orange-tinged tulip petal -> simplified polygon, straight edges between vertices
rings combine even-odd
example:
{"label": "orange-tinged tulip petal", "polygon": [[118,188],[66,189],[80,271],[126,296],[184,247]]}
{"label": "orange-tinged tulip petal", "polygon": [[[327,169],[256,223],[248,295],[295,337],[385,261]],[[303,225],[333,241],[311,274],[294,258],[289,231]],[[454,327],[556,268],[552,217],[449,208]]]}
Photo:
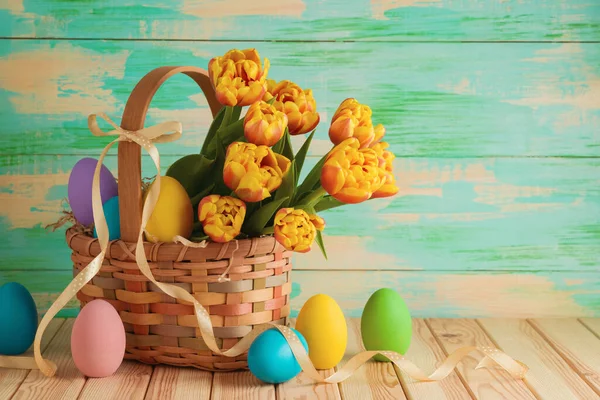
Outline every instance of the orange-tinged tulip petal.
{"label": "orange-tinged tulip petal", "polygon": [[385,134],[385,128],[382,124],[378,124],[378,125],[374,127],[374,139],[372,145],[371,143],[371,147],[373,147],[373,145],[381,141]]}
{"label": "orange-tinged tulip petal", "polygon": [[355,98],[348,98],[341,103],[333,116],[329,131],[330,140],[336,145],[349,138],[354,137],[358,139],[361,148],[366,148],[374,142],[381,139],[385,131],[381,124],[373,128],[372,119],[372,111],[369,106],[359,103]]}
{"label": "orange-tinged tulip petal", "polygon": [[209,236],[212,241],[222,243],[231,241],[240,234],[241,229],[246,213],[246,205],[242,200],[228,196],[210,195],[203,198],[200,202],[198,208],[199,221],[202,223],[205,234]]}
{"label": "orange-tinged tulip petal", "polygon": [[241,142],[233,142],[227,150],[223,174],[223,178],[225,185],[231,189],[243,200],[247,202],[255,202],[260,201],[270,196],[270,193],[277,189],[281,185],[283,177],[289,169],[290,160],[283,156],[275,153],[267,146]]}
{"label": "orange-tinged tulip petal", "polygon": [[320,117],[316,109],[316,103],[311,89],[304,90],[296,84],[288,80],[277,82],[273,80],[267,79],[267,90],[263,98],[264,101],[268,101],[274,98],[273,106],[280,111],[284,112],[288,119],[288,130],[291,135],[297,135],[306,133],[314,130],[320,121]]}
{"label": "orange-tinged tulip petal", "polygon": [[399,192],[399,189],[396,184],[396,180],[393,171],[393,162],[395,155],[386,149],[390,146],[387,142],[380,142],[372,146],[373,150],[376,152],[379,159],[379,175],[384,183],[380,188],[373,193],[372,198],[389,197],[393,196]]}
{"label": "orange-tinged tulip petal", "polygon": [[326,159],[321,172],[321,185],[333,198],[345,203],[359,203],[368,200],[384,183],[380,175],[380,160],[375,150],[370,148],[361,148],[358,138],[352,137],[343,141],[331,150]]}
{"label": "orange-tinged tulip petal", "polygon": [[258,145],[272,146],[280,140],[283,135],[288,122],[287,116],[283,112],[279,111],[273,106],[261,100],[252,104],[246,114],[244,121],[244,134],[247,140],[251,143]]}
{"label": "orange-tinged tulip petal", "polygon": [[264,58],[264,68],[261,64],[259,55],[256,49],[248,49],[242,50],[232,49],[222,56],[212,58],[209,62],[208,67],[209,76],[212,84],[215,89],[217,98],[220,103],[229,106],[247,106],[261,99],[266,91],[267,87],[266,82],[267,75],[270,64],[268,59]]}
{"label": "orange-tinged tulip petal", "polygon": [[309,251],[318,231],[322,231],[325,226],[325,221],[320,217],[316,215],[310,215],[301,209],[286,208],[282,208],[275,214],[274,229],[274,235],[277,241],[288,250],[303,253]]}

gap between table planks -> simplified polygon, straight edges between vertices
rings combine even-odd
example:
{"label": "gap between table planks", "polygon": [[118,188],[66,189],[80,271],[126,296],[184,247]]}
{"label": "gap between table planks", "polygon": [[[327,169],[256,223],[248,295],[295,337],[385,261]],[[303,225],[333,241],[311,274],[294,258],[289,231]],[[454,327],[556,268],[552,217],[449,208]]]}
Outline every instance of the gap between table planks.
{"label": "gap between table planks", "polygon": [[[59,368],[56,378],[46,378],[37,370],[29,371],[0,369],[0,400],[37,398],[52,399],[110,399],[114,398],[143,399],[339,399],[347,400],[360,399],[511,399],[598,399],[600,360],[600,319],[566,319],[425,319],[413,319],[413,339],[407,357],[427,373],[433,371],[447,355],[459,347],[471,345],[496,346],[529,366],[530,370],[525,380],[516,380],[500,369],[474,369],[481,358],[480,354],[472,353],[444,380],[437,382],[416,382],[388,363],[369,362],[348,379],[340,384],[315,384],[302,373],[294,379],[281,385],[264,385],[247,371],[214,374],[190,368],[148,365],[126,360],[113,376],[101,379],[86,379],[76,368],[72,360],[69,347],[73,319],[53,321],[44,338],[44,356],[56,362]],[[364,349],[360,337],[360,319],[348,319],[348,347],[342,365],[353,355]],[[323,371],[323,376],[329,376],[335,370]]]}

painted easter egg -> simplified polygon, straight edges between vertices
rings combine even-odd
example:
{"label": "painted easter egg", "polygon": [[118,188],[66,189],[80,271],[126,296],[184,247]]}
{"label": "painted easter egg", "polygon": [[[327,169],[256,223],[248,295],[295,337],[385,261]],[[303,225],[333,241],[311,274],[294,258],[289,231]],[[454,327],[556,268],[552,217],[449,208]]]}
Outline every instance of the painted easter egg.
{"label": "painted easter egg", "polygon": [[[152,242],[172,242],[174,237],[177,235],[187,238],[191,235],[193,226],[193,208],[189,197],[186,191],[183,187],[176,179],[166,176],[161,176],[160,181],[160,193],[156,205],[146,226],[146,240]],[[144,201],[149,190],[155,182],[145,191]]]}
{"label": "painted easter egg", "polygon": [[298,315],[295,328],[306,338],[309,348],[309,356],[316,369],[330,369],[337,365],[343,357],[347,343],[347,329],[345,317],[342,311],[334,299],[324,294],[317,294],[309,299],[303,306]]}
{"label": "painted easter egg", "polygon": [[120,366],[124,358],[126,342],[124,326],[119,315],[113,306],[105,300],[97,299],[88,303],[82,308],[73,325],[71,337],[71,351],[74,363],[83,374],[89,377],[104,377],[112,375]]}
{"label": "painted easter egg", "polygon": [[[247,359],[249,369],[257,378],[267,383],[276,384],[285,382],[293,378],[301,372],[301,368],[296,359],[289,345],[280,331],[274,328],[262,332],[252,343],[249,349]],[[298,336],[304,348],[308,351],[309,347],[304,337],[297,331],[292,329]]]}
{"label": "painted easter egg", "polygon": [[10,282],[0,286],[0,354],[7,355],[16,355],[24,353],[29,349],[33,342],[35,337],[38,321],[38,316],[35,302],[29,291],[21,284],[14,282]]}
{"label": "painted easter egg", "polygon": [[[120,224],[119,201],[119,197],[115,196],[107,201],[103,206],[104,213],[108,228],[109,234],[109,240],[116,240],[120,238]],[[96,228],[94,228],[93,237],[97,238],[97,233]]]}
{"label": "painted easter egg", "polygon": [[[361,318],[361,329],[363,344],[367,350],[388,350],[403,354],[407,351],[411,343],[412,329],[412,322],[409,310],[399,293],[394,290],[387,288],[382,288],[373,293],[365,305]],[[378,355],[373,358],[378,361],[389,361],[387,357]]]}
{"label": "painted easter egg", "polygon": [[[74,216],[79,223],[86,226],[93,223],[92,196],[92,185],[94,173],[98,160],[91,158],[83,158],[76,163],[70,174],[68,184],[68,198],[69,204]],[[102,165],[100,172],[100,191],[102,204],[118,194],[118,186],[114,177],[107,167]]]}

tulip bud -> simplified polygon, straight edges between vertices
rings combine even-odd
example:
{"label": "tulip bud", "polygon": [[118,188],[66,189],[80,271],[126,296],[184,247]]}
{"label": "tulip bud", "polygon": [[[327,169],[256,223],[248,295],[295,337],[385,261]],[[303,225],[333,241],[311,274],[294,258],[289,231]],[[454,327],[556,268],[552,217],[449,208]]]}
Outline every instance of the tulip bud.
{"label": "tulip bud", "polygon": [[288,119],[288,130],[291,135],[297,135],[306,133],[315,129],[319,122],[320,117],[316,110],[316,103],[311,89],[304,90],[296,84],[288,80],[277,82],[267,78],[267,90],[263,98],[264,102],[275,98],[273,105],[276,109],[285,113]]}
{"label": "tulip bud", "polygon": [[223,173],[223,179],[226,186],[235,191],[236,195],[246,202],[257,202],[266,198],[281,185],[283,177],[289,170],[291,164],[290,160],[283,156],[275,153],[267,146],[241,142],[233,142],[227,150]]}
{"label": "tulip bud", "polygon": [[[329,136],[332,142],[336,145],[349,138],[354,137],[358,139],[361,148],[366,148],[375,140],[375,130],[373,127],[371,118],[372,114],[371,108],[366,105],[360,104],[355,98],[348,98],[341,103],[333,116],[329,131]],[[384,126],[378,127],[378,135],[384,136],[381,130]]]}
{"label": "tulip bud", "polygon": [[246,213],[246,205],[242,200],[227,196],[210,195],[203,198],[200,202],[198,208],[198,214],[199,220],[202,224],[205,234],[209,236],[212,241],[222,243],[231,241],[240,234],[241,229]]}
{"label": "tulip bud", "polygon": [[277,241],[288,250],[303,253],[310,251],[311,246],[316,236],[317,231],[322,231],[325,226],[325,221],[320,217],[316,215],[310,215],[301,209],[286,208],[282,208],[275,214],[274,229],[274,236]]}
{"label": "tulip bud", "polygon": [[343,141],[331,150],[326,159],[321,172],[321,185],[333,198],[345,203],[359,203],[368,200],[383,184],[380,174],[379,159],[375,150],[368,148],[360,148],[360,141],[356,138],[352,137]]}
{"label": "tulip bud", "polygon": [[216,92],[217,100],[222,104],[229,106],[247,106],[261,99],[266,91],[266,78],[270,64],[268,59],[264,58],[264,69],[261,63],[260,58],[256,49],[250,49],[240,50],[234,49],[229,51],[223,56],[215,57],[210,60],[208,66],[209,77]]}
{"label": "tulip bud", "polygon": [[288,122],[287,116],[282,112],[277,110],[274,106],[262,101],[258,101],[251,105],[246,114],[244,121],[244,134],[247,140],[251,143],[258,145],[272,146],[280,140],[287,126]]}
{"label": "tulip bud", "polygon": [[395,159],[395,155],[386,149],[390,146],[387,142],[380,142],[372,146],[372,149],[377,153],[379,160],[379,176],[383,183],[383,185],[373,193],[372,198],[389,197],[393,196],[399,192],[399,189],[396,184],[396,180],[393,171],[393,160]]}

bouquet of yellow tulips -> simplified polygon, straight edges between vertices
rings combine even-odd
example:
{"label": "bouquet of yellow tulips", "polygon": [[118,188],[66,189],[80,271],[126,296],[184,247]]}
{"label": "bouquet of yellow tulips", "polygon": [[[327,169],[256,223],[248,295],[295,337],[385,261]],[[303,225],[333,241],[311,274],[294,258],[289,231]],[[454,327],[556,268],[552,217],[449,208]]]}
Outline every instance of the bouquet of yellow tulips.
{"label": "bouquet of yellow tulips", "polygon": [[[375,198],[393,196],[398,192],[392,166],[394,154],[387,150],[389,144],[383,141],[385,130],[381,124],[373,126],[371,108],[350,97],[341,103],[333,116],[329,129],[332,148],[312,169],[300,183],[299,178],[313,137],[320,120],[312,90],[303,88],[288,80],[277,82],[267,78],[270,64],[266,57],[262,63],[257,49],[233,50],[211,60],[208,65],[209,75],[218,99],[224,106],[214,118],[199,154],[186,155],[170,166],[166,174],[176,179],[183,185],[197,210],[197,221],[193,239],[209,239],[216,242],[227,242],[235,239],[272,234],[286,249],[297,252],[308,252],[315,240],[326,257],[322,234],[326,222],[317,213],[346,204],[356,204]],[[290,135],[310,134],[296,153],[293,149]],[[241,118],[242,109],[247,106],[246,114]]]}

